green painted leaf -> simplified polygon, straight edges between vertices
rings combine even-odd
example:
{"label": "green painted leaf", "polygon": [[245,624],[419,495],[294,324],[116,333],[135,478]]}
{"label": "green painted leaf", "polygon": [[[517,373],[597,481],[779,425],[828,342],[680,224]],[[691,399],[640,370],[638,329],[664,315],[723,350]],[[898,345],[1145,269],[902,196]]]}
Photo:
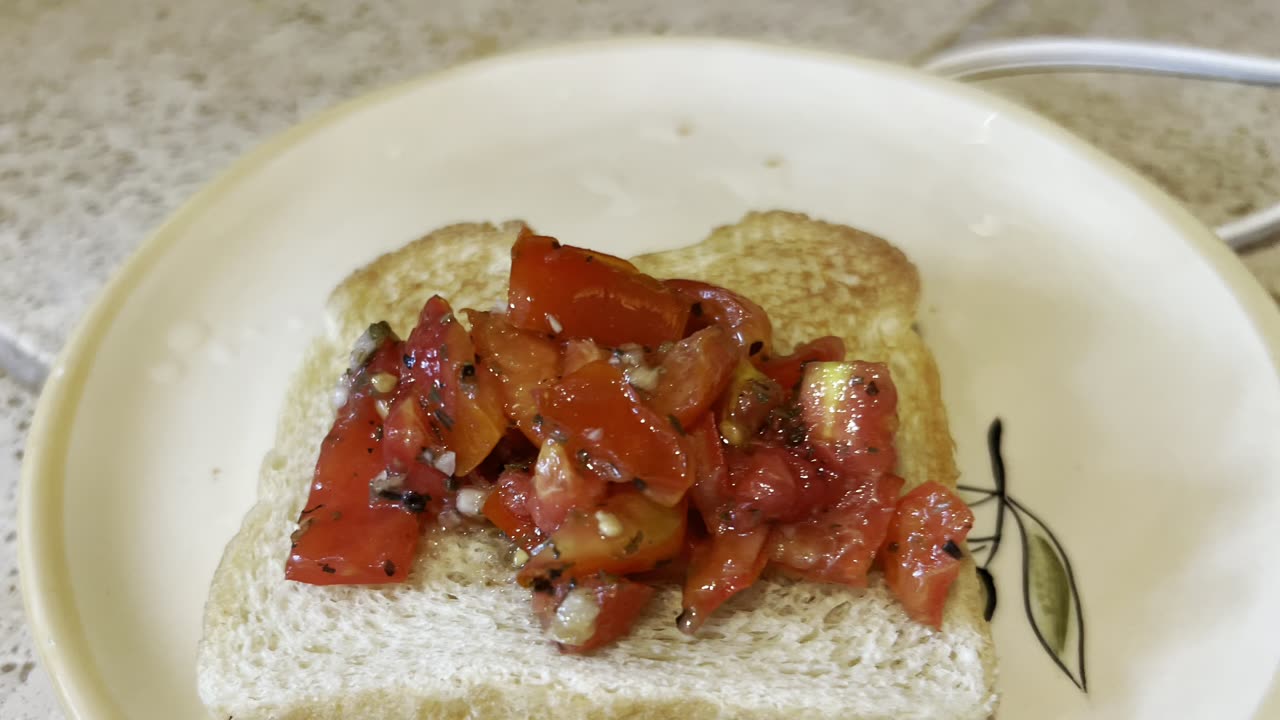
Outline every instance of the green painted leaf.
{"label": "green painted leaf", "polygon": [[1029,537],[1027,565],[1028,582],[1031,610],[1038,625],[1055,654],[1061,655],[1065,647],[1070,619],[1071,603],[1070,591],[1065,570],[1057,554],[1047,539],[1037,534]]}
{"label": "green painted leaf", "polygon": [[1060,542],[1038,516],[1013,498],[1007,498],[1008,505],[1017,523],[1022,541],[1024,568],[1023,584],[1024,602],[1028,618],[1038,639],[1060,669],[1080,688],[1087,691],[1085,660],[1084,618],[1070,562]]}

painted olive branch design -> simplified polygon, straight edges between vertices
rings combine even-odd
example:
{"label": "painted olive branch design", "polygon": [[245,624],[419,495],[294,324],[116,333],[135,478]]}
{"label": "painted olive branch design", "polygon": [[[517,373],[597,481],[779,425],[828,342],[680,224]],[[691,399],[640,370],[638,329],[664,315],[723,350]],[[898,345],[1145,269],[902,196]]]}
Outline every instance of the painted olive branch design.
{"label": "painted olive branch design", "polygon": [[958,489],[981,496],[968,504],[975,508],[992,501],[998,502],[994,531],[990,535],[970,538],[970,552],[986,552],[977,570],[987,592],[986,618],[990,620],[995,611],[997,598],[995,580],[989,569],[1001,546],[1006,513],[1013,516],[1021,540],[1023,605],[1029,622],[1040,644],[1063,673],[1081,690],[1087,693],[1087,679],[1085,659],[1085,627],[1079,589],[1067,553],[1059,540],[1040,517],[1008,494],[1006,470],[1002,454],[1003,423],[997,417],[990,425],[987,438],[995,489],[989,489],[959,484]]}

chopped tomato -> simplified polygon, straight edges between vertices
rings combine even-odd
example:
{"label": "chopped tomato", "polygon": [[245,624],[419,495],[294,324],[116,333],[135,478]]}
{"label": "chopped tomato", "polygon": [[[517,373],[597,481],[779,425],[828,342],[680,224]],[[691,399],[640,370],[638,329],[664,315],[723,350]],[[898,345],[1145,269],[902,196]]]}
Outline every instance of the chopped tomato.
{"label": "chopped tomato", "polygon": [[760,370],[789,392],[795,389],[802,379],[804,367],[807,363],[816,362],[843,361],[845,357],[845,347],[842,338],[831,336],[825,336],[799,346],[790,355],[779,357],[773,357],[759,363]]}
{"label": "chopped tomato", "polygon": [[843,490],[842,480],[829,470],[785,448],[757,443],[746,449],[729,448],[725,453],[728,475],[718,511],[722,523],[739,530],[751,529],[769,522],[788,522],[801,519],[834,503]]}
{"label": "chopped tomato", "polygon": [[771,560],[794,574],[807,579],[864,588],[873,559],[887,533],[903,481],[896,476],[886,475],[866,480],[844,498],[840,504],[810,519],[776,525],[770,533],[768,554]]}
{"label": "chopped tomato", "polygon": [[654,589],[647,585],[622,579],[594,577],[584,579],[571,588],[568,583],[558,583],[533,592],[533,610],[541,625],[556,642],[560,650],[567,653],[586,653],[609,644],[628,633],[636,620],[653,595]]}
{"label": "chopped tomato", "polygon": [[404,581],[411,567],[425,513],[416,500],[400,504],[370,501],[372,483],[385,476],[381,448],[384,433],[377,404],[389,398],[399,374],[402,344],[385,324],[372,327],[366,337],[378,343],[375,351],[351,374],[348,396],[322,444],[307,505],[300,515],[285,573],[287,579],[312,584],[377,584]]}
{"label": "chopped tomato", "polygon": [[720,511],[727,494],[727,467],[722,440],[713,417],[708,415],[690,429],[685,439],[685,444],[689,458],[690,468],[695,480],[689,492],[689,496],[704,522],[705,527],[712,533],[722,532],[727,529],[728,517]]}
{"label": "chopped tomato", "polygon": [[509,469],[502,473],[483,505],[482,512],[490,521],[519,547],[530,553],[545,540],[546,536],[533,521],[528,505],[528,500],[532,492],[532,481],[529,473],[521,470]]}
{"label": "chopped tomato", "polygon": [[726,331],[719,327],[712,326],[698,331],[677,343],[664,353],[659,364],[659,378],[650,403],[661,417],[675,418],[676,424],[683,428],[689,428],[710,409],[729,383],[738,361],[738,353]]}
{"label": "chopped tomato", "polygon": [[585,472],[570,458],[564,443],[549,441],[544,443],[538,457],[532,481],[532,493],[527,500],[531,517],[540,529],[547,533],[555,531],[564,521],[571,509],[576,508],[587,510],[593,508],[603,500],[607,489],[605,481],[594,474]]}
{"label": "chopped tomato", "polygon": [[445,496],[451,485],[450,479],[432,464],[443,458],[442,452],[424,445],[421,439],[428,435],[420,408],[412,402],[400,402],[392,405],[384,426],[384,438],[382,458],[386,461],[385,479],[370,491],[371,495],[392,502],[416,503],[424,506],[429,515],[436,515],[444,508]]}
{"label": "chopped tomato", "polygon": [[470,337],[455,317],[447,301],[434,295],[425,305],[416,326],[405,343],[405,370],[388,418],[387,433],[395,440],[389,443],[386,462],[390,473],[406,473],[416,463],[432,463],[453,452],[454,474],[464,475],[476,467],[489,453],[506,432],[507,421],[503,414],[501,390],[494,376],[475,364],[475,353]]}
{"label": "chopped tomato", "polygon": [[686,330],[686,335],[713,325],[723,327],[745,355],[755,359],[768,358],[772,352],[772,328],[767,314],[759,305],[729,290],[712,284],[693,280],[671,279],[664,281],[665,285],[680,294],[690,305],[689,323]]}
{"label": "chopped tomato", "polygon": [[912,619],[935,628],[940,628],[948,590],[958,575],[963,554],[961,546],[973,526],[974,518],[971,510],[951,491],[936,482],[926,482],[901,498],[890,523],[882,552],[886,583]]}
{"label": "chopped tomato", "polygon": [[513,248],[508,299],[509,317],[516,326],[537,332],[571,338],[590,338],[603,345],[613,347],[631,342],[653,347],[682,338],[689,311],[687,302],[653,278],[640,272],[630,262],[602,253],[562,245],[553,238],[534,235],[527,228],[522,231]]}
{"label": "chopped tomato", "polygon": [[606,362],[598,361],[584,366],[551,388],[538,393],[540,410],[545,422],[553,424],[553,432],[567,433],[570,454],[586,469],[612,482],[633,482],[654,500],[668,506],[678,503],[692,481],[677,433],[668,419],[660,416],[644,403],[619,369]]}
{"label": "chopped tomato", "polygon": [[560,371],[560,350],[555,343],[536,333],[514,327],[504,317],[468,309],[467,313],[472,327],[471,335],[479,362],[497,378],[501,386],[505,413],[532,442],[539,443],[544,439],[540,424],[537,420],[537,409],[533,394],[536,389],[553,384]]}
{"label": "chopped tomato", "polygon": [[680,552],[684,541],[687,519],[687,507],[683,501],[673,507],[663,507],[633,489],[623,489],[606,500],[598,509],[584,508],[573,511],[549,540],[518,574],[517,579],[523,586],[562,578],[585,579],[600,572],[618,575],[647,571]]}
{"label": "chopped tomato", "polygon": [[464,484],[485,488],[492,486],[498,479],[500,475],[512,466],[524,468],[532,468],[539,449],[517,428],[511,426],[482,463],[466,475],[460,478],[461,482],[453,483],[460,486]]}
{"label": "chopped tomato", "polygon": [[730,445],[741,446],[746,445],[767,419],[771,411],[780,406],[786,400],[786,393],[776,382],[764,375],[749,362],[744,360],[738,363],[721,402],[719,430],[722,436]]}
{"label": "chopped tomato", "polygon": [[885,364],[845,360],[845,345],[839,337],[821,337],[775,357],[771,321],[762,307],[728,289],[695,280],[656,281],[622,258],[565,245],[525,229],[514,243],[506,313],[465,310],[472,330],[467,331],[441,296],[429,298],[406,342],[381,322],[357,343],[345,386],[349,391],[319,455],[307,508],[302,511],[285,572],[289,579],[318,584],[399,582],[407,576],[423,526],[432,518],[455,519],[483,496],[480,512],[519,548],[517,583],[533,589],[533,611],[563,652],[589,652],[628,633],[654,592],[652,582],[680,583],[684,592],[678,629],[692,636],[723,603],[757,581],[766,565],[802,579],[863,588],[872,565],[884,568],[887,583],[911,617],[938,628],[974,516],[953,493],[932,482],[899,499],[904,481],[895,474],[898,393]]}
{"label": "chopped tomato", "polygon": [[569,375],[591,362],[609,359],[609,353],[590,339],[584,338],[575,338],[565,341],[563,352],[563,375]]}
{"label": "chopped tomato", "polygon": [[753,584],[759,577],[768,559],[764,549],[769,529],[763,527],[750,531],[719,534],[695,543],[683,592],[683,609],[677,621],[678,628],[686,634],[693,635],[714,611],[732,596]]}
{"label": "chopped tomato", "polygon": [[850,362],[813,362],[806,365],[799,395],[803,418],[809,431],[809,440],[825,461],[848,475],[864,477],[893,472],[896,465],[896,452],[893,442],[898,423],[896,389],[884,363]]}

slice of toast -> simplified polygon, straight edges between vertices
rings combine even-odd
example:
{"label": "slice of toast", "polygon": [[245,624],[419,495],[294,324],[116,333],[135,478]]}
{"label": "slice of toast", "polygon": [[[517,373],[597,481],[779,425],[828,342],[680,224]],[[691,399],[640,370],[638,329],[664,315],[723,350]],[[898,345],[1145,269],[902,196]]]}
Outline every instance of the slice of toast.
{"label": "slice of toast", "polygon": [[[969,559],[952,589],[941,632],[909,620],[875,573],[867,590],[767,578],[725,604],[692,640],[676,630],[680,589],[662,588],[630,636],[592,656],[562,655],[548,642],[531,614],[528,591],[515,586],[507,543],[490,530],[433,532],[428,538],[406,585],[381,587],[313,586],[285,581],[283,568],[296,518],[304,505],[320,442],[332,421],[331,389],[345,365],[348,346],[372,320],[385,319],[404,337],[426,297],[438,292],[458,307],[489,308],[505,296],[509,251],[521,224],[449,226],[379,259],[350,276],[330,297],[331,337],[315,340],[289,391],[274,448],[262,466],[258,501],[229,545],[212,582],[198,662],[199,693],[215,718],[743,718],[987,718],[995,711],[995,657],[983,611],[985,597]],[[799,341],[829,334],[844,336],[851,358],[888,362],[899,393],[899,471],[910,487],[930,479],[953,487],[957,473],[934,361],[912,326],[919,294],[917,271],[901,252],[877,237],[788,212],[753,213],[689,248],[637,258],[636,265],[655,276],[701,278],[744,293],[769,311],[780,353]]]}

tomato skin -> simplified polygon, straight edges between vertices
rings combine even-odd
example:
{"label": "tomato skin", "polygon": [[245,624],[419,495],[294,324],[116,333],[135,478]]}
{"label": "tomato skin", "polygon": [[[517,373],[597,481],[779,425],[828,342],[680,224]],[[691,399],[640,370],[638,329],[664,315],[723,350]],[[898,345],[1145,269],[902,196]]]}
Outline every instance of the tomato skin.
{"label": "tomato skin", "polygon": [[388,433],[396,438],[387,455],[388,472],[405,473],[416,463],[424,462],[423,451],[438,457],[448,450],[455,453],[455,474],[460,476],[471,472],[489,453],[506,432],[507,424],[502,407],[502,392],[495,377],[475,363],[475,351],[469,335],[455,317],[447,301],[434,295],[424,306],[417,324],[405,344],[405,369],[388,417]]}
{"label": "tomato skin", "polygon": [[508,316],[514,325],[534,332],[568,338],[590,338],[605,346],[614,347],[631,342],[652,347],[682,338],[690,307],[682,298],[655,279],[642,273],[627,261],[605,254],[560,244],[553,238],[535,235],[525,227],[513,247],[508,300]]}
{"label": "tomato skin", "polygon": [[911,618],[923,624],[940,629],[948,591],[960,571],[962,552],[960,548],[972,528],[974,520],[972,512],[959,497],[942,485],[931,481],[923,484],[902,497],[889,525],[881,553],[886,582]]}
{"label": "tomato skin", "polygon": [[718,326],[726,330],[745,358],[760,359],[770,356],[773,350],[773,342],[771,322],[766,312],[756,303],[723,287],[695,280],[671,279],[663,281],[665,285],[680,294],[690,304],[691,310],[686,335],[707,327]]}
{"label": "tomato skin", "polygon": [[372,380],[377,375],[399,376],[402,345],[387,328],[387,336],[364,365],[355,372],[347,400],[338,412],[331,430],[322,443],[306,508],[302,511],[285,569],[286,579],[316,585],[349,584],[378,584],[402,582],[409,573],[426,512],[411,513],[398,503],[370,501],[370,482],[383,472],[383,425],[376,405],[391,395],[377,390]]}
{"label": "tomato skin", "polygon": [[713,416],[707,415],[690,429],[685,439],[686,452],[689,456],[690,468],[695,480],[689,491],[688,496],[699,513],[708,531],[718,533],[727,530],[728,516],[720,511],[727,493],[728,472],[723,443]]}
{"label": "tomato skin", "polygon": [[721,401],[719,429],[722,437],[730,444],[736,446],[745,446],[766,421],[770,413],[785,402],[786,394],[782,387],[755,368],[751,363],[744,360],[735,369]]}
{"label": "tomato skin", "polygon": [[802,379],[805,365],[811,362],[822,362],[843,361],[846,353],[843,339],[833,336],[825,336],[798,346],[790,355],[779,357],[772,357],[758,363],[759,370],[788,391],[795,390]]}
{"label": "tomato skin", "polygon": [[593,474],[583,471],[569,455],[564,443],[549,441],[544,443],[538,456],[532,481],[532,492],[527,502],[531,518],[542,532],[551,533],[560,527],[572,508],[592,509],[604,499],[607,489],[606,481]]}
{"label": "tomato skin", "polygon": [[837,505],[809,519],[776,525],[770,532],[768,554],[771,560],[792,574],[806,579],[861,588],[867,585],[867,574],[889,529],[903,481],[895,476],[887,475],[862,482]]}
{"label": "tomato skin", "polygon": [[[572,512],[517,575],[517,581],[525,586],[558,580],[588,578],[600,572],[621,575],[652,570],[660,563],[679,554],[683,546],[687,524],[687,506],[683,501],[673,507],[664,507],[632,489],[621,489],[602,503],[597,513],[583,508]],[[602,516],[617,521],[617,527],[607,529],[601,523]]]}
{"label": "tomato skin", "polygon": [[[597,577],[580,580],[575,589],[581,592],[589,593],[599,610],[594,622],[594,630],[588,639],[579,644],[556,643],[559,650],[564,653],[581,654],[587,653],[609,644],[629,633],[636,620],[655,592],[651,586],[619,578]],[[557,583],[552,586],[533,593],[533,611],[544,630],[553,630],[556,622],[556,611],[571,590],[567,583]]]}
{"label": "tomato skin", "polygon": [[528,505],[528,500],[532,492],[532,481],[529,473],[521,470],[509,469],[501,474],[482,508],[482,512],[490,521],[519,547],[530,553],[545,541],[547,536],[541,531],[533,520]]}
{"label": "tomato skin", "polygon": [[661,417],[675,418],[681,428],[689,428],[709,410],[728,385],[738,361],[739,353],[726,331],[718,326],[713,326],[698,331],[677,343],[663,354],[659,366],[659,380],[650,402]]}
{"label": "tomato skin", "polygon": [[769,533],[768,528],[763,527],[749,531],[718,534],[695,542],[682,595],[682,612],[677,621],[677,627],[686,634],[693,635],[716,609],[734,595],[752,585],[758,579],[768,560],[768,556],[764,551]]}
{"label": "tomato skin", "polygon": [[893,440],[898,425],[896,388],[890,377],[888,367],[882,363],[855,362],[812,362],[805,365],[799,395],[803,418],[808,430],[808,439],[825,462],[849,475],[867,477],[894,472],[897,460]]}
{"label": "tomato skin", "polygon": [[835,503],[843,493],[843,480],[820,464],[806,459],[799,452],[772,445],[754,443],[747,449],[728,448],[725,452],[728,478],[719,508],[719,515],[728,526],[741,530],[750,529],[771,522],[791,522],[805,518]]}
{"label": "tomato skin", "polygon": [[536,333],[514,327],[504,317],[485,312],[466,310],[472,328],[471,335],[480,364],[489,370],[501,385],[505,413],[533,443],[538,444],[545,440],[540,423],[535,421],[538,413],[534,394],[534,390],[551,385],[560,374],[560,350],[555,343]]}
{"label": "tomato skin", "polygon": [[537,394],[540,410],[545,422],[567,435],[569,453],[588,470],[612,482],[633,482],[655,501],[670,506],[679,502],[692,481],[678,435],[668,419],[660,416],[644,403],[619,369],[597,360],[566,376],[556,385]]}

